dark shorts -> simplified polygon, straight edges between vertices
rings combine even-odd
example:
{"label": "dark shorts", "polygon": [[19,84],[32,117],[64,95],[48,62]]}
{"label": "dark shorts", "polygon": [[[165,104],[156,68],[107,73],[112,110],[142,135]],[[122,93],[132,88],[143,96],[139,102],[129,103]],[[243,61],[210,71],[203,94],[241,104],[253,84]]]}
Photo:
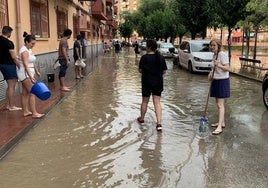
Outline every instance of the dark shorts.
{"label": "dark shorts", "polygon": [[161,96],[161,94],[163,90],[162,86],[160,87],[156,86],[158,87],[154,87],[142,86],[142,96],[145,97],[150,97],[151,94],[157,96]]}
{"label": "dark shorts", "polygon": [[66,73],[68,66],[67,68],[67,63],[65,59],[59,59],[59,62],[61,66],[60,67],[59,74],[59,78],[64,77],[65,77]]}
{"label": "dark shorts", "polygon": [[2,72],[4,79],[4,80],[17,79],[18,79],[17,73],[16,70],[16,65],[14,64],[11,65],[7,64],[0,64],[0,71]]}
{"label": "dark shorts", "polygon": [[210,97],[221,98],[229,98],[230,96],[230,81],[228,77],[227,79],[225,79],[213,80],[211,84]]}

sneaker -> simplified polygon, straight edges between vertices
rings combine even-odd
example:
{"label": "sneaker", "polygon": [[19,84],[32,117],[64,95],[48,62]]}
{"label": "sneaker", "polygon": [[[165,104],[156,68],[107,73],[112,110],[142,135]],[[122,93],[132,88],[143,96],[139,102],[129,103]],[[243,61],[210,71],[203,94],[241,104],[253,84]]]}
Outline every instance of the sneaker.
{"label": "sneaker", "polygon": [[156,127],[157,132],[158,131],[162,131],[162,125],[161,124],[157,124]]}
{"label": "sneaker", "polygon": [[144,120],[140,117],[138,117],[137,120],[139,123],[144,123]]}

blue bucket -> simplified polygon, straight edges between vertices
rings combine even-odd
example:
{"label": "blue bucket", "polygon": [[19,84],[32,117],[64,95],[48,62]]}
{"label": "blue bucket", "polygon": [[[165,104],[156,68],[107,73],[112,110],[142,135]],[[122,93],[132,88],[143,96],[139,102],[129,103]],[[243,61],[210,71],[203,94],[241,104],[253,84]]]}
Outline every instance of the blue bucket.
{"label": "blue bucket", "polygon": [[44,101],[45,100],[49,99],[49,98],[51,95],[51,93],[47,86],[42,82],[36,82],[32,87],[30,92],[35,95],[40,99]]}

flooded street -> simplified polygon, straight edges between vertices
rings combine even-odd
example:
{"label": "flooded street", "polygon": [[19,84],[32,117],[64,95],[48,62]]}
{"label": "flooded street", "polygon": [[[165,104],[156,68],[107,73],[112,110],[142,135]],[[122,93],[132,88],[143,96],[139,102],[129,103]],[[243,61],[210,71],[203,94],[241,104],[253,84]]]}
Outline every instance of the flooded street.
{"label": "flooded street", "polygon": [[[168,69],[164,79],[165,87],[161,100],[163,111],[163,130],[160,134],[155,129],[156,122],[152,100],[150,101],[144,125],[140,125],[136,120],[140,113],[141,93],[140,75],[137,70],[138,63],[132,51],[120,54],[119,60],[108,56],[100,57],[99,66],[95,71],[81,81],[71,94],[51,110],[49,114],[30,131],[22,140],[0,163],[0,188],[67,188],[71,187],[92,188],[139,188],[219,188],[223,187],[234,188],[268,187],[268,113],[262,102],[261,83],[235,76],[231,76],[231,97],[226,102],[226,127],[221,135],[217,136],[211,135],[212,127],[203,136],[198,132],[199,122],[204,109],[209,86],[206,74],[191,74],[185,70],[173,66],[172,61],[167,61]],[[208,109],[209,124],[217,122],[217,111],[214,99],[210,99]]]}

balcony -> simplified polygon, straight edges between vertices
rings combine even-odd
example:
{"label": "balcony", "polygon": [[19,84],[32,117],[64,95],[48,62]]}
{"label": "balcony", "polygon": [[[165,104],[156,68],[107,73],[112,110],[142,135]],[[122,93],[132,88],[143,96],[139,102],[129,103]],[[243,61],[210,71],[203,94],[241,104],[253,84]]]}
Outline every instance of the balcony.
{"label": "balcony", "polygon": [[116,6],[114,6],[114,14],[117,15],[118,11],[118,7]]}
{"label": "balcony", "polygon": [[104,5],[102,0],[98,0],[96,2],[92,3],[91,4],[91,10],[92,16],[98,19],[99,20],[107,20],[106,13],[106,9],[105,5]]}
{"label": "balcony", "polygon": [[114,5],[112,4],[114,4],[114,0],[106,0],[106,4]]}

